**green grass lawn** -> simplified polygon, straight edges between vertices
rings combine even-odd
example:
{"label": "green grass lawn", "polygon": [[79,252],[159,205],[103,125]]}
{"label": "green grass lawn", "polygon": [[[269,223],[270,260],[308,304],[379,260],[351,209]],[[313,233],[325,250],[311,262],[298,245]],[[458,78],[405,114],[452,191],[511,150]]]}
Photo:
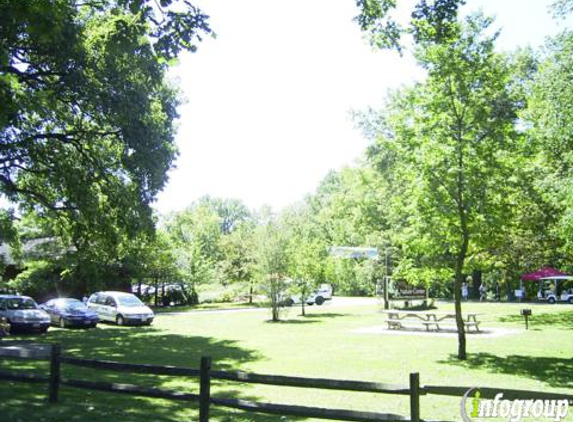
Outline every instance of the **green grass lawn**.
{"label": "green grass lawn", "polygon": [[210,303],[203,303],[195,305],[171,306],[162,307],[160,306],[152,308],[156,314],[169,313],[175,313],[192,311],[213,310],[241,309],[250,308],[256,308],[269,307],[268,303],[256,302],[251,303],[245,302],[214,302]]}
{"label": "green grass lawn", "polygon": [[[513,330],[512,334],[493,338],[468,335],[469,360],[460,363],[455,357],[457,338],[422,335],[362,334],[355,330],[385,325],[377,305],[345,307],[308,307],[308,317],[300,317],[298,308],[289,309],[280,323],[268,322],[270,312],[259,310],[240,312],[194,312],[176,315],[158,315],[152,327],[119,327],[103,324],[93,330],[63,330],[52,328],[46,336],[24,335],[13,338],[61,343],[65,352],[80,357],[106,359],[128,362],[198,367],[201,355],[211,356],[215,370],[243,370],[261,373],[357,380],[407,384],[410,372],[420,372],[421,384],[497,387],[571,393],[573,389],[573,305],[529,305],[533,309],[530,330],[525,331],[518,304],[464,303],[464,310],[479,312],[484,328]],[[0,386],[0,413],[2,421],[110,421],[197,421],[197,410],[194,404],[62,388],[59,404],[47,406],[45,386],[3,382]],[[408,400],[406,396],[316,390],[245,384],[214,382],[213,395],[279,403],[408,414]],[[134,383],[197,393],[199,387],[194,379],[149,376],[88,370],[64,365],[62,369],[63,376]],[[423,419],[459,420],[459,398],[424,396],[421,403]],[[293,421],[301,419],[249,414],[213,408],[213,421]],[[0,367],[47,369],[47,363],[0,360]],[[453,303],[439,303],[439,311],[453,311]],[[573,421],[573,411],[566,420]]]}

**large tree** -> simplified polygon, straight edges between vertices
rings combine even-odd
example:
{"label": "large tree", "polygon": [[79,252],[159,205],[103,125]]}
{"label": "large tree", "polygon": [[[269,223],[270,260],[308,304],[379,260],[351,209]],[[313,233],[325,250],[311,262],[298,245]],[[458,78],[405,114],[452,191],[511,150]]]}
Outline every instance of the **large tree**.
{"label": "large tree", "polygon": [[[371,157],[385,178],[396,183],[389,207],[394,216],[393,222],[400,233],[405,258],[422,267],[434,266],[441,271],[448,268],[454,279],[455,309],[459,340],[458,358],[466,359],[465,327],[462,319],[461,298],[461,285],[469,268],[468,258],[484,248],[511,211],[512,169],[512,156],[516,151],[516,111],[520,104],[512,89],[512,73],[505,57],[494,52],[495,35],[487,35],[491,20],[477,14],[451,29],[446,37],[421,39],[415,56],[428,73],[427,81],[395,94],[383,116],[377,143],[371,150]],[[440,256],[440,260],[418,260],[423,255]]]}
{"label": "large tree", "polygon": [[0,197],[18,205],[22,212],[33,212],[54,222],[55,234],[65,238],[79,251],[86,251],[103,242],[102,250],[117,255],[117,246],[125,238],[152,227],[150,205],[167,180],[167,173],[176,155],[173,124],[178,103],[176,91],[166,83],[165,76],[169,63],[182,50],[194,50],[200,33],[209,32],[205,15],[186,1],[110,0],[83,1],[77,0],[41,0],[22,1],[0,0],[0,103]]}

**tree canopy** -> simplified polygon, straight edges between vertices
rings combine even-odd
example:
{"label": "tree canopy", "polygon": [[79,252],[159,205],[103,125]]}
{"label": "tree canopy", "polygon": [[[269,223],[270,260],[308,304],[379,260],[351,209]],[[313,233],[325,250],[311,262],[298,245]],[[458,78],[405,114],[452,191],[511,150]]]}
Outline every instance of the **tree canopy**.
{"label": "tree canopy", "polygon": [[17,2],[1,0],[0,13],[3,17],[0,27],[0,100],[4,106],[0,109],[0,194],[21,208],[60,221],[59,228],[73,237],[114,227],[136,231],[150,226],[150,204],[167,181],[167,172],[176,156],[173,121],[177,116],[177,92],[164,81],[168,64],[182,49],[193,50],[202,33],[210,33],[206,16],[188,2],[164,0],[158,3],[143,0],[91,1],[54,0]]}

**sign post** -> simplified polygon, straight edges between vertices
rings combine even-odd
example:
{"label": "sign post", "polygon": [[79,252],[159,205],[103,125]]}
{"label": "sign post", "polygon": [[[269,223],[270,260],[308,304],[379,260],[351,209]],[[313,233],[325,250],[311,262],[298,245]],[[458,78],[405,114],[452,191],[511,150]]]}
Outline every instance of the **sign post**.
{"label": "sign post", "polygon": [[383,292],[384,304],[384,308],[385,310],[389,310],[389,301],[388,280],[389,276],[384,276],[383,281]]}
{"label": "sign post", "polygon": [[521,314],[524,318],[526,327],[526,330],[528,330],[528,319],[532,314],[532,310],[530,309],[523,309],[521,310]]}

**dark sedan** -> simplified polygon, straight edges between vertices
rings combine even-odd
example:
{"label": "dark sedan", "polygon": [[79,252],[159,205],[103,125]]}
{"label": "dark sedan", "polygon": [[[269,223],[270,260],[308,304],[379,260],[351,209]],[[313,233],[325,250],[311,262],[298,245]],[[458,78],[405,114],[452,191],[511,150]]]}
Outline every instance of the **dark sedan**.
{"label": "dark sedan", "polygon": [[87,307],[84,303],[77,299],[65,298],[61,298],[57,299],[53,299],[40,306],[50,315],[51,322],[63,328],[68,327],[95,327],[99,321],[98,315]]}

